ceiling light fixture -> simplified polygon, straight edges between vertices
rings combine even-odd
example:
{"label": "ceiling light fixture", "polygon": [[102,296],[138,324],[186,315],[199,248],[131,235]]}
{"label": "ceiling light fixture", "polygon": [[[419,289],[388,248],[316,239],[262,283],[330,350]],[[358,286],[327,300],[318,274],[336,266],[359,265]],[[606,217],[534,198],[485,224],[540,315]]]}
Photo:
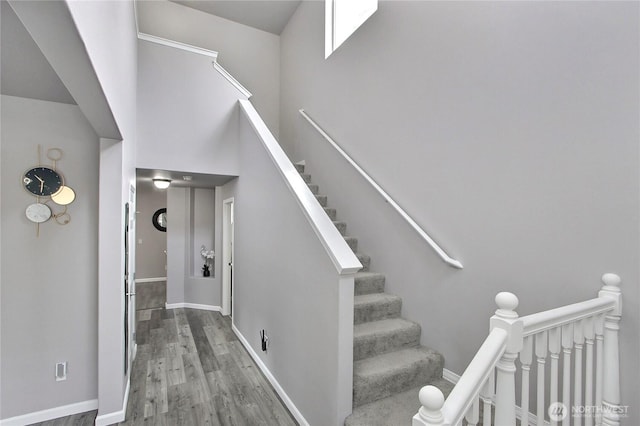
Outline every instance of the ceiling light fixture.
{"label": "ceiling light fixture", "polygon": [[165,189],[169,187],[171,182],[171,180],[169,179],[165,179],[155,178],[157,179],[152,179],[153,181],[154,186],[159,189]]}

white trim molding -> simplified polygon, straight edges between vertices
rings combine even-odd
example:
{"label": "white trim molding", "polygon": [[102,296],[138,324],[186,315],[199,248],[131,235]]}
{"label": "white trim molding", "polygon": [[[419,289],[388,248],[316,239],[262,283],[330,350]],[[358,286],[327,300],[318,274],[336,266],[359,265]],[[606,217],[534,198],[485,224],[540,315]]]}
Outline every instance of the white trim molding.
{"label": "white trim molding", "polygon": [[131,376],[129,375],[127,379],[127,385],[125,391],[123,400],[122,409],[118,411],[109,413],[107,414],[99,415],[96,417],[94,426],[105,426],[114,424],[119,423],[124,421],[126,417],[126,410],[128,402],[129,395],[131,382]]}
{"label": "white trim molding", "polygon": [[153,277],[149,278],[136,278],[135,280],[136,284],[141,283],[160,282],[167,281],[167,277]]}
{"label": "white trim molding", "polygon": [[252,97],[252,93],[247,89],[240,83],[214,59],[213,64],[214,69],[217,71],[226,79],[243,95],[248,99]]}
{"label": "white trim molding", "polygon": [[0,421],[0,426],[20,426],[42,422],[62,417],[68,416],[98,409],[98,400],[96,399],[85,401],[71,404],[35,412],[30,413],[9,418]]}
{"label": "white trim molding", "polygon": [[221,312],[221,306],[206,305],[202,304],[186,303],[166,303],[165,306],[166,309],[187,308],[204,310],[209,311],[214,311]]}
{"label": "white trim molding", "polygon": [[218,52],[202,48],[192,45],[148,34],[144,33],[138,32],[138,38],[146,41],[186,51],[214,58],[214,60],[218,57]]}
{"label": "white trim molding", "polygon": [[244,347],[270,383],[274,388],[300,426],[309,426],[309,424],[279,383],[264,363],[250,345],[246,338],[242,334],[233,322],[232,324],[232,329]]}

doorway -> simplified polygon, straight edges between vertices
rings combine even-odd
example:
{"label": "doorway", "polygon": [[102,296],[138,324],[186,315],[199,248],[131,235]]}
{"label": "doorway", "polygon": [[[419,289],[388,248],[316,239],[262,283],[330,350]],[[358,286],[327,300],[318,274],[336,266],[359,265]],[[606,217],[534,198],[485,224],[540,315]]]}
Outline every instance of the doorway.
{"label": "doorway", "polygon": [[233,271],[234,249],[234,197],[223,200],[223,213],[222,236],[222,315],[229,316],[233,316]]}

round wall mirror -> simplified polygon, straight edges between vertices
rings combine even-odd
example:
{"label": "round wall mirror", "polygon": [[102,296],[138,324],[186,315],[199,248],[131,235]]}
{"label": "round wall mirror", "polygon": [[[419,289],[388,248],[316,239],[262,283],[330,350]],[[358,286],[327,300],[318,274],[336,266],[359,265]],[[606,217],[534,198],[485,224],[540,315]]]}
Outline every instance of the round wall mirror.
{"label": "round wall mirror", "polygon": [[154,227],[158,230],[164,232],[166,232],[167,228],[167,209],[165,208],[161,208],[156,211],[153,216],[152,221]]}

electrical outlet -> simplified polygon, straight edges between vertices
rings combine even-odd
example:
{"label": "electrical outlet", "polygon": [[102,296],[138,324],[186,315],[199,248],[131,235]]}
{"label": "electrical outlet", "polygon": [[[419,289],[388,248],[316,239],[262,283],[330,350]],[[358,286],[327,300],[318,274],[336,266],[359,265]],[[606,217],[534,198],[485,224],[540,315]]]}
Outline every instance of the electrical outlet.
{"label": "electrical outlet", "polygon": [[55,370],[55,375],[56,381],[62,381],[67,379],[67,361],[63,362],[56,363]]}

